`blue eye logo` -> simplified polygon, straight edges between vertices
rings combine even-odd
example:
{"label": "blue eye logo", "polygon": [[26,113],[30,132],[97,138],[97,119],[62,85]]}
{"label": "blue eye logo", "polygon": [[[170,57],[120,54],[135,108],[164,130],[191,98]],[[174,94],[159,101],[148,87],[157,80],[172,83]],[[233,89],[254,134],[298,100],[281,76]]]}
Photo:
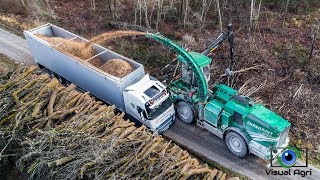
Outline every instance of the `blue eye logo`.
{"label": "blue eye logo", "polygon": [[301,157],[301,155],[298,149],[297,149],[293,147],[289,147],[287,148],[282,152],[281,156],[278,156],[277,159],[278,162],[282,167],[289,168],[295,165],[297,161],[297,159]]}

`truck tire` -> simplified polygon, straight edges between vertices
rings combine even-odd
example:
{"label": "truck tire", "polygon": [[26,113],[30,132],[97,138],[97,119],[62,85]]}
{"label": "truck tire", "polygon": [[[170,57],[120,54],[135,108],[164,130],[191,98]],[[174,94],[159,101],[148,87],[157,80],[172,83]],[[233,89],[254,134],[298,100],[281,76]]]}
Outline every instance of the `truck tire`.
{"label": "truck tire", "polygon": [[232,153],[238,157],[244,157],[246,156],[248,152],[248,148],[246,142],[242,137],[242,136],[235,132],[231,131],[232,132],[228,132],[225,139],[226,143],[226,144],[228,148]]}
{"label": "truck tire", "polygon": [[181,101],[179,103],[178,101],[176,108],[176,112],[180,120],[187,124],[191,124],[193,121],[194,117],[194,113],[192,108],[191,105],[190,106],[187,102]]}

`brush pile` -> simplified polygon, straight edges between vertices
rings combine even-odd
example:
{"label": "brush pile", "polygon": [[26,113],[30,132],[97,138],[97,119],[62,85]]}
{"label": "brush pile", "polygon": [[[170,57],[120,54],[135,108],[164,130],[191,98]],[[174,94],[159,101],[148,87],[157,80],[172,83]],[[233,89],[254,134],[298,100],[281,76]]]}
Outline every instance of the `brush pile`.
{"label": "brush pile", "polygon": [[16,165],[26,178],[35,179],[117,179],[121,178],[148,179],[225,179],[226,174],[221,171],[200,163],[189,155],[188,152],[173,143],[151,133],[144,126],[136,127],[133,122],[124,119],[122,114],[115,114],[114,107],[105,105],[101,102],[96,100],[87,93],[79,93],[72,84],[68,87],[61,86],[56,78],[52,79],[46,74],[41,74],[36,67],[21,67],[1,77],[0,92],[1,103],[0,108],[0,162],[8,155],[16,156]]}

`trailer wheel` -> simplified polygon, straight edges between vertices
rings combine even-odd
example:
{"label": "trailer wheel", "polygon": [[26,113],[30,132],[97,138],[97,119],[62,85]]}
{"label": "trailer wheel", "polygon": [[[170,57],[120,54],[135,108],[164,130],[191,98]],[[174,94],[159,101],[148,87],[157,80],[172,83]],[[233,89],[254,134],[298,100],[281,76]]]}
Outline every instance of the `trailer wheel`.
{"label": "trailer wheel", "polygon": [[192,108],[187,102],[181,101],[179,103],[178,101],[176,108],[176,112],[180,120],[187,124],[191,124],[193,121],[194,117],[194,113]]}
{"label": "trailer wheel", "polygon": [[238,133],[232,131],[228,133],[227,134],[225,139],[226,143],[226,144],[228,148],[232,153],[238,157],[245,157],[247,155],[248,149],[246,142]]}

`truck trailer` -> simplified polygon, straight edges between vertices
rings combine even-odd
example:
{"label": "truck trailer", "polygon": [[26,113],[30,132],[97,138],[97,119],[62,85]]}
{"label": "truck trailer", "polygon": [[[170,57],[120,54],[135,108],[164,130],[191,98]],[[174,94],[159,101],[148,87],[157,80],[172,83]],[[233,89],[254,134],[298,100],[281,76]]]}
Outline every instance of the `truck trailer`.
{"label": "truck trailer", "polygon": [[[160,134],[166,130],[175,121],[175,112],[173,104],[169,97],[169,94],[165,86],[159,81],[153,77],[145,73],[143,65],[103,47],[93,43],[91,44],[94,50],[96,55],[87,59],[81,59],[67,52],[62,51],[58,48],[63,43],[52,44],[40,38],[39,35],[49,37],[57,37],[78,42],[88,43],[88,40],[65,30],[52,24],[47,24],[28,31],[24,31],[25,36],[33,57],[38,66],[46,69],[57,77],[60,81],[71,82],[81,89],[88,92],[110,105],[115,105],[117,109],[126,113],[145,125],[153,131]],[[127,62],[133,67],[133,71],[123,77],[116,77],[102,70],[91,62],[98,57],[104,63],[112,59],[120,59]]]}

